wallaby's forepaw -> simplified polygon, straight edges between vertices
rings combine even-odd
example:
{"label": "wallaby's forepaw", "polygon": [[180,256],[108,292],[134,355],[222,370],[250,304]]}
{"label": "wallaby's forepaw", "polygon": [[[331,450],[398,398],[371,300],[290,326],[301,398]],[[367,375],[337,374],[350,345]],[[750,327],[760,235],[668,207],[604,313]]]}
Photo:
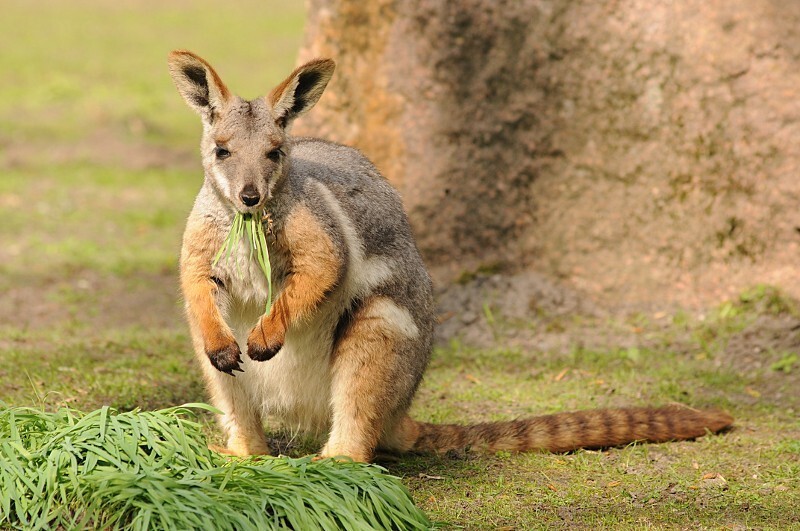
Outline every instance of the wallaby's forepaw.
{"label": "wallaby's forepaw", "polygon": [[267,361],[273,358],[278,352],[282,348],[282,344],[278,344],[270,347],[263,347],[260,345],[248,345],[248,356],[255,361]]}
{"label": "wallaby's forepaw", "polygon": [[207,354],[212,365],[218,370],[231,376],[235,376],[232,371],[244,372],[239,366],[242,362],[240,349],[235,342],[226,347],[209,352]]}
{"label": "wallaby's forepaw", "polygon": [[270,327],[268,319],[262,319],[253,329],[249,336],[247,345],[248,347],[247,353],[250,358],[256,361],[265,361],[269,360],[275,356],[283,346],[285,335],[284,329],[277,329]]}

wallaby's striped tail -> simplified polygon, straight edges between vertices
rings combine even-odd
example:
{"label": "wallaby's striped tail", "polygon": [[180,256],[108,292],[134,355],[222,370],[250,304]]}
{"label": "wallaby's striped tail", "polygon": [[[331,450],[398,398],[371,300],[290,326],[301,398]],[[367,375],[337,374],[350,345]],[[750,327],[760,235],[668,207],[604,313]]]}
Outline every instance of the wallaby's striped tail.
{"label": "wallaby's striped tail", "polygon": [[406,450],[422,452],[438,452],[473,447],[493,452],[498,450],[567,452],[581,448],[585,449],[615,447],[636,441],[645,442],[661,442],[691,439],[723,430],[732,424],[733,417],[720,410],[697,410],[678,405],[655,408],[634,408],[590,410],[555,414],[511,421],[486,423],[465,426],[452,424],[438,425],[406,419],[404,429]]}

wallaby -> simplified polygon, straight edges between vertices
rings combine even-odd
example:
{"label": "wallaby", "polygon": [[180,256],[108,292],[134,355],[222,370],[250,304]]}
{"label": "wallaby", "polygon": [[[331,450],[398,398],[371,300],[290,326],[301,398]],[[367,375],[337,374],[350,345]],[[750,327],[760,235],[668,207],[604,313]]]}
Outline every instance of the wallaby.
{"label": "wallaby", "polygon": [[[269,453],[263,422],[269,414],[290,426],[329,434],[320,457],[346,456],[358,461],[371,461],[377,449],[393,452],[450,450],[470,446],[491,451],[568,450],[617,446],[635,441],[656,442],[694,438],[726,428],[734,419],[722,411],[702,411],[680,406],[582,411],[470,426],[429,424],[411,419],[407,413],[431,355],[435,318],[431,281],[416,246],[398,194],[367,159],[355,149],[317,139],[290,137],[291,123],[315,105],[332,76],[335,64],[331,59],[316,59],[299,67],[265,97],[247,101],[231,93],[213,68],[204,60],[189,51],[173,51],[169,57],[169,71],[184,101],[202,117],[201,152],[205,178],[185,227],[180,262],[180,280],[193,342],[213,402],[223,413],[219,419],[227,437],[226,453],[241,455]],[[242,242],[235,260],[213,262],[237,214],[263,213],[276,300],[266,316],[267,282],[246,242]]]}

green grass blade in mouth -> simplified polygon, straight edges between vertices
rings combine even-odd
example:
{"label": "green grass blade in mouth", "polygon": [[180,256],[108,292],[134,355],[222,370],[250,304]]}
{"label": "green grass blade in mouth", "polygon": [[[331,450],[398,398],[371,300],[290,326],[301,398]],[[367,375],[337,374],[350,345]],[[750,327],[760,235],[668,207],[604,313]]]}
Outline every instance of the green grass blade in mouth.
{"label": "green grass blade in mouth", "polygon": [[258,220],[257,222],[254,222],[254,233],[256,236],[256,252],[261,269],[268,281],[267,283],[268,295],[267,293],[266,313],[268,313],[272,305],[272,293],[271,270],[271,266],[269,258],[267,243],[262,220]]}
{"label": "green grass blade in mouth", "polygon": [[232,257],[235,262],[235,266],[240,279],[244,278],[239,260],[239,254],[234,252],[236,248],[243,239],[248,246],[250,251],[248,261],[252,261],[253,255],[255,255],[256,260],[267,281],[267,301],[265,307],[265,313],[269,313],[273,302],[272,276],[268,247],[264,227],[265,218],[262,213],[250,214],[244,214],[237,212],[234,217],[230,230],[222,246],[213,259],[212,266],[216,266],[223,257],[227,264]]}
{"label": "green grass blade in mouth", "polygon": [[252,262],[255,246],[253,245],[255,233],[254,235],[255,230],[253,220],[253,216],[249,216],[244,225],[245,228],[246,240],[249,246],[249,253],[248,260]]}

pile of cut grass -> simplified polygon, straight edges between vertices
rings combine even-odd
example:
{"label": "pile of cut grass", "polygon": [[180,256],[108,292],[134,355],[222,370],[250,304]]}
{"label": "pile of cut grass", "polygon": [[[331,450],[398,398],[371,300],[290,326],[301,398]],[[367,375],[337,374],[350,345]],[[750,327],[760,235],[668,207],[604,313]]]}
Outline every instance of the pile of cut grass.
{"label": "pile of cut grass", "polygon": [[119,413],[107,407],[86,414],[66,407],[51,413],[32,408],[5,407],[0,402],[0,528],[46,529],[55,528],[151,529],[268,529],[272,528],[321,529],[430,528],[429,520],[413,503],[401,481],[376,466],[341,461],[281,458],[228,459],[209,450],[199,423],[193,421],[193,409],[212,409],[201,403],[156,411]]}

